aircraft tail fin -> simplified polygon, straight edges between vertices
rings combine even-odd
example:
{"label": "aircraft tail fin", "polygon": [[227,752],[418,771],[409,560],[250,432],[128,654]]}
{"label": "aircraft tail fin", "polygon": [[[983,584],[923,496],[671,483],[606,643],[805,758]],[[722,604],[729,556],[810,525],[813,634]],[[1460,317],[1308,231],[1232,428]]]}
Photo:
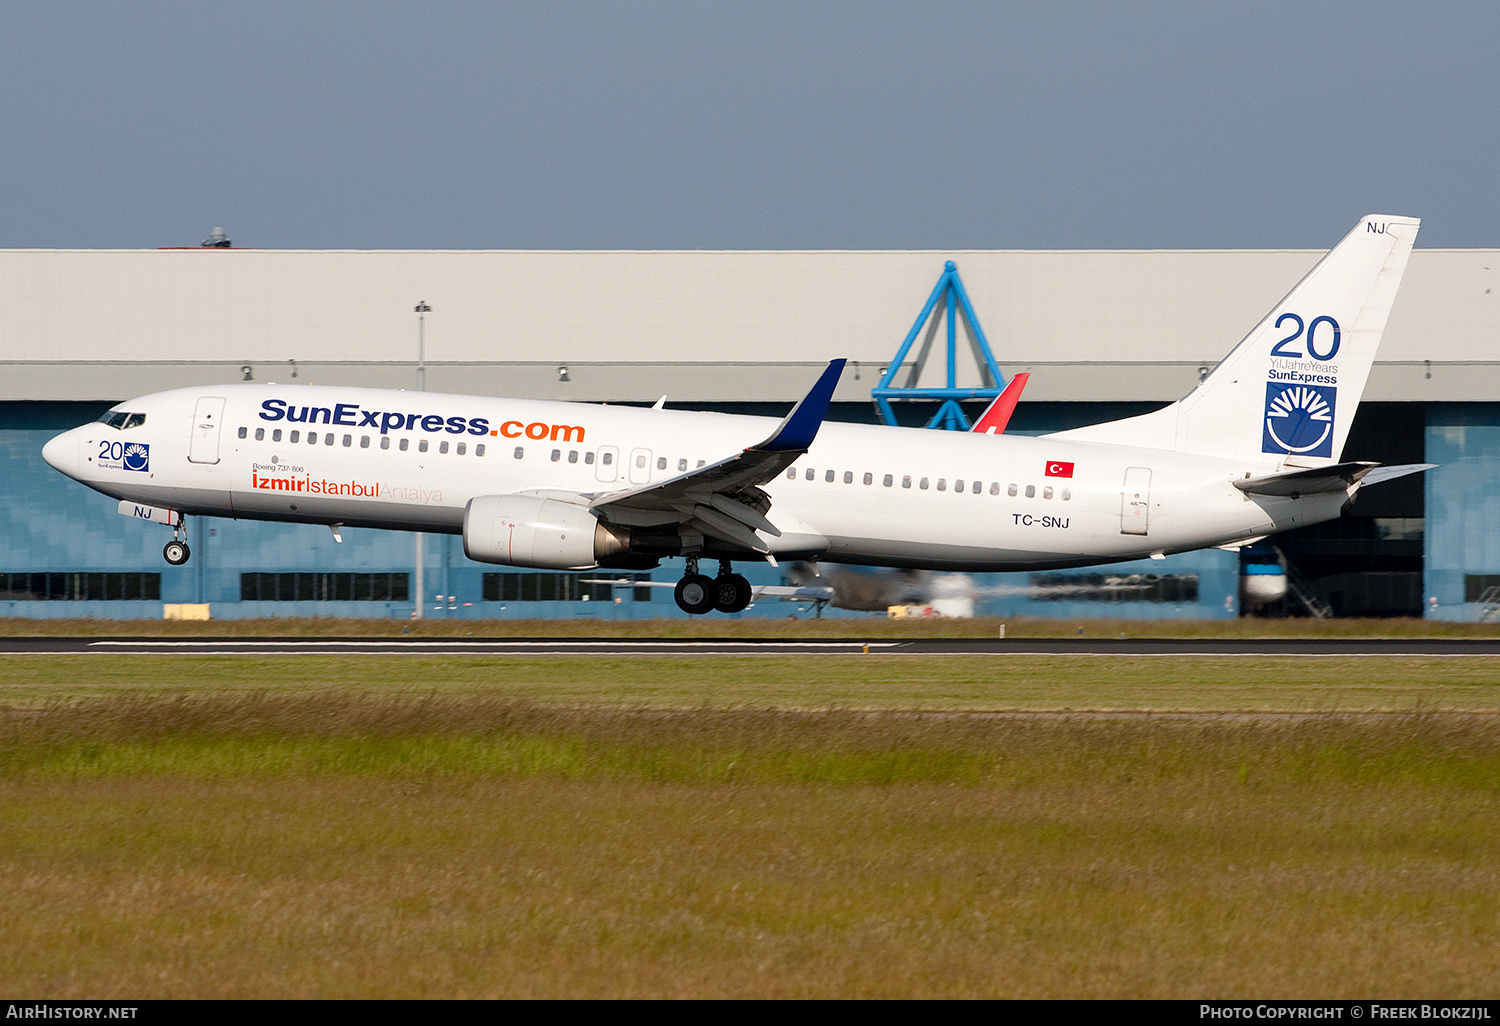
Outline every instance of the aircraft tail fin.
{"label": "aircraft tail fin", "polygon": [[1143,416],[1056,433],[1055,437],[1116,443],[1304,467],[1324,466],[1338,462],[1420,224],[1417,218],[1369,214],[1313,268],[1191,393],[1171,406]]}

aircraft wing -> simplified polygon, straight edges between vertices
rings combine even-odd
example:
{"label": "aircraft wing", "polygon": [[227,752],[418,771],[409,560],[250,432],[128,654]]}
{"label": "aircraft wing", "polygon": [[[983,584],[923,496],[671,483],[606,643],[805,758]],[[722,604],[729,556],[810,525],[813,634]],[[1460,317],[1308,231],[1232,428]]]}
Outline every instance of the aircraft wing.
{"label": "aircraft wing", "polygon": [[823,421],[846,360],[833,359],[806,396],[792,410],[769,437],[735,455],[655,483],[628,490],[593,494],[588,507],[606,521],[625,526],[686,525],[704,534],[764,554],[770,549],[756,531],[779,537],[781,532],[764,517],[770,506],[769,498],[758,486],[775,478],[809,449]]}
{"label": "aircraft wing", "polygon": [[1021,372],[1014,375],[1003,391],[990,405],[972,427],[973,433],[988,434],[1003,434],[1029,378],[1029,373]]}

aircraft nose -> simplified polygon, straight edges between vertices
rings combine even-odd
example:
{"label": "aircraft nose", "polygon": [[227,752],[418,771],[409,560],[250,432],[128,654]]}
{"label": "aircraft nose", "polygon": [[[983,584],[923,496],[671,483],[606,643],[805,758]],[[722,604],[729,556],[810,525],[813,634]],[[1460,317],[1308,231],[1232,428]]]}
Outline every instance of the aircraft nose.
{"label": "aircraft nose", "polygon": [[42,457],[53,468],[71,477],[77,474],[77,441],[73,436],[73,432],[69,431],[56,436],[43,445]]}

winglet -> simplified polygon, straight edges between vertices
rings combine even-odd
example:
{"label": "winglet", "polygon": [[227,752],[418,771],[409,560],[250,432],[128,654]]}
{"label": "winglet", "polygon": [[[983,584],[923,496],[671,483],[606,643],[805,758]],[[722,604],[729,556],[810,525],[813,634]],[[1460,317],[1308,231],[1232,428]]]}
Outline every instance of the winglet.
{"label": "winglet", "polygon": [[769,438],[751,448],[758,451],[781,452],[804,452],[811,446],[826,415],[834,392],[845,366],[846,360],[840,357],[831,362],[804,398],[794,407]]}
{"label": "winglet", "polygon": [[1029,378],[1029,373],[1022,372],[1014,375],[1003,391],[991,404],[973,426],[972,432],[982,434],[1003,434]]}

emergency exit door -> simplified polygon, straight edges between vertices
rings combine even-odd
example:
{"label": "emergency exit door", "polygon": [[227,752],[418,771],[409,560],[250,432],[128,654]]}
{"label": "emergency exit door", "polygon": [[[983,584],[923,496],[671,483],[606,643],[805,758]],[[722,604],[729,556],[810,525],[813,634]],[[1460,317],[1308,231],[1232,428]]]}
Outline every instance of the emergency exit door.
{"label": "emergency exit door", "polygon": [[197,400],[194,414],[188,461],[203,464],[217,464],[219,460],[220,429],[226,400],[221,397],[202,397]]}
{"label": "emergency exit door", "polygon": [[1149,468],[1131,467],[1126,470],[1122,491],[1121,534],[1144,536],[1148,534],[1151,472]]}

